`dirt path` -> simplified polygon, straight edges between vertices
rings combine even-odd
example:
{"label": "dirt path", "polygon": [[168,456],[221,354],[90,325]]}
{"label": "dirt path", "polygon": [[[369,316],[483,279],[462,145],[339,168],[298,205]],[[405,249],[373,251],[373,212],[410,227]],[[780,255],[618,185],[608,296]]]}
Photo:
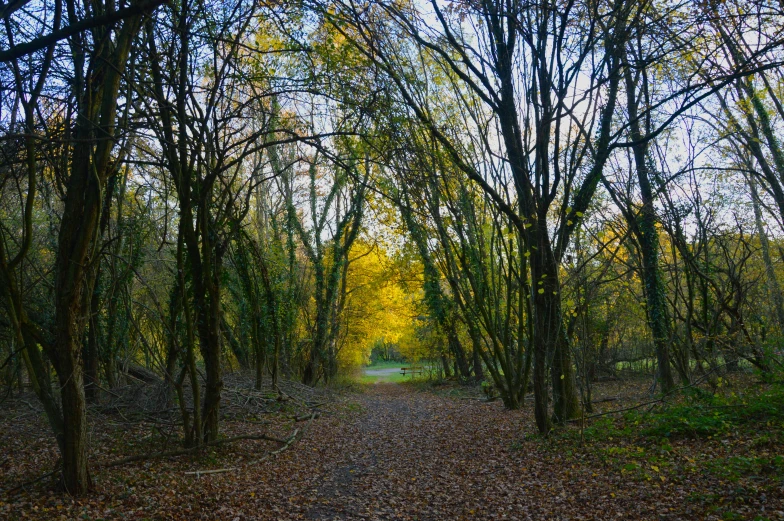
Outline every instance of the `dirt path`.
{"label": "dirt path", "polygon": [[[319,455],[312,465],[318,468],[289,500],[288,519],[333,520],[452,520],[495,519],[522,520],[668,520],[721,519],[714,515],[706,515],[699,502],[685,502],[683,498],[695,489],[672,482],[641,480],[616,472],[588,453],[581,454],[569,445],[529,438],[534,428],[530,411],[507,411],[497,402],[489,404],[474,400],[446,398],[429,393],[415,391],[406,385],[378,384],[356,398],[363,410],[349,421],[320,423],[319,432],[314,432],[299,450],[300,454],[311,452]],[[309,465],[293,454],[300,465]]]}
{"label": "dirt path", "polygon": [[[278,445],[262,441],[237,443],[213,449],[199,457],[139,462],[95,474],[99,492],[84,498],[68,498],[53,493],[44,482],[10,501],[0,497],[0,519],[138,519],[259,521],[330,520],[587,520],[718,520],[723,518],[714,498],[730,498],[742,516],[733,519],[784,519],[784,489],[749,490],[739,497],[737,483],[719,481],[693,469],[690,462],[723,445],[673,440],[671,451],[693,455],[665,476],[635,453],[660,454],[656,439],[609,440],[609,445],[580,445],[578,439],[535,438],[530,406],[521,411],[505,411],[500,403],[446,397],[396,384],[378,384],[326,406],[323,416],[314,422],[301,440],[277,456],[259,462],[259,456]],[[32,474],[40,473],[38,462],[51,460],[54,448],[37,449],[38,461],[31,458]],[[224,473],[195,477],[184,472],[207,468],[226,469]],[[47,444],[47,438],[26,435],[23,443]],[[637,462],[635,471],[627,471],[627,462]],[[0,473],[4,454],[0,449]]]}
{"label": "dirt path", "polygon": [[406,505],[402,499],[392,492],[397,490],[401,482],[416,481],[416,469],[423,463],[420,448],[411,435],[418,430],[424,420],[433,416],[426,406],[427,399],[415,399],[407,389],[396,384],[382,383],[373,388],[359,400],[365,410],[361,417],[349,427],[351,434],[344,452],[346,458],[339,462],[318,490],[320,501],[307,511],[307,519],[345,519],[351,517],[359,519],[380,517],[387,519],[399,516]]}
{"label": "dirt path", "polygon": [[[392,519],[442,520],[455,519],[540,519],[535,513],[543,513],[533,500],[540,494],[526,489],[539,484],[539,476],[520,467],[521,455],[513,441],[523,434],[523,415],[502,410],[499,404],[484,404],[469,400],[446,399],[429,393],[418,393],[405,386],[381,383],[357,398],[364,410],[335,438],[323,437],[335,442],[334,450],[337,457],[330,459],[316,480],[317,484],[303,499],[310,504],[304,518],[313,520]],[[569,511],[568,504],[579,500],[579,496],[568,497],[559,500]],[[556,490],[565,484],[554,479],[549,488]]]}

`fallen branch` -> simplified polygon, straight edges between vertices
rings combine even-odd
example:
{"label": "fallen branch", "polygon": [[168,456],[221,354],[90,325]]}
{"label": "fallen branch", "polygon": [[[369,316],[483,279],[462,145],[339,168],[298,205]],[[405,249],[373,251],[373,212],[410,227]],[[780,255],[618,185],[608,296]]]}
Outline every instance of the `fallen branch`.
{"label": "fallen branch", "polygon": [[594,404],[616,401],[620,399],[617,397],[607,397],[600,399],[594,400],[590,403]]}
{"label": "fallen branch", "polygon": [[122,396],[115,392],[111,390],[105,388],[97,383],[93,381],[92,381],[85,386],[87,389],[91,386],[99,389],[107,393],[112,395],[117,398],[122,398]]}
{"label": "fallen branch", "polygon": [[58,473],[62,470],[58,468],[50,472],[40,476],[34,479],[20,484],[14,487],[3,492],[3,494],[9,495],[29,486]]}
{"label": "fallen branch", "polygon": [[296,428],[288,439],[284,443],[282,447],[269,453],[271,455],[276,455],[288,449],[295,440],[300,429]]}
{"label": "fallen branch", "polygon": [[307,430],[312,422],[318,415],[318,413],[314,412],[310,416],[308,422],[302,429],[296,428],[279,449],[277,449],[268,453],[259,459],[249,462],[249,465],[257,464],[283,452],[292,446],[294,442],[298,440],[301,436],[297,437],[301,432],[302,436]]}
{"label": "fallen branch", "polygon": [[225,469],[206,470],[188,471],[183,474],[190,475],[196,475],[197,478],[199,478],[203,475],[216,474],[230,472],[236,470],[236,468],[223,468]]}
{"label": "fallen branch", "polygon": [[689,388],[693,388],[699,385],[709,378],[720,366],[717,367],[708,372],[700,378],[693,382],[673,389],[656,399],[645,402],[632,406],[624,408],[612,410],[587,416],[583,418],[578,418],[566,420],[569,423],[587,420],[608,415],[631,411],[647,406],[651,406],[648,412],[661,403],[667,403],[667,398],[676,393],[680,392]]}
{"label": "fallen branch", "polygon": [[587,416],[583,418],[576,418],[565,420],[570,423],[574,422],[578,422],[608,415],[613,414],[631,411],[650,405],[655,406],[661,403],[666,403],[666,396],[653,400],[625,408],[617,409],[612,410],[601,413],[594,414]]}
{"label": "fallen branch", "polygon": [[234,442],[242,440],[261,440],[272,441],[278,443],[285,444],[287,440],[274,437],[263,434],[258,435],[244,435],[221,439],[210,442],[194,447],[152,454],[144,454],[132,456],[112,462],[97,465],[98,468],[110,468],[139,461],[162,458],[180,456],[195,452],[205,447],[215,446]]}
{"label": "fallen branch", "polygon": [[278,389],[279,393],[283,400],[292,400],[297,402],[304,407],[308,408],[310,407],[306,401],[292,394],[287,393],[280,389]]}
{"label": "fallen branch", "polygon": [[[261,459],[251,462],[251,464],[257,463],[266,459],[273,455],[277,455],[291,447],[297,439],[299,434],[304,434],[319,413],[314,412],[310,415],[308,423],[302,429],[296,428],[288,438],[282,439],[264,434],[244,435],[221,439],[210,442],[193,447],[151,454],[140,454],[105,463],[100,463],[94,466],[100,469],[112,468],[136,462],[162,458],[175,457],[190,454],[206,447],[216,446],[243,440],[262,440],[271,441],[281,444],[280,448],[269,453]],[[60,468],[2,492],[6,494],[10,494],[58,473]],[[234,469],[218,469],[218,471],[199,471],[200,474],[227,472]]]}

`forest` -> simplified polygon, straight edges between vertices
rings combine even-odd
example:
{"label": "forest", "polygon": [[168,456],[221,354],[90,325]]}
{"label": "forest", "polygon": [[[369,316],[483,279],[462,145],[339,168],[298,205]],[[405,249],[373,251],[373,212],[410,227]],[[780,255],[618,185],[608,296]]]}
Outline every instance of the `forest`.
{"label": "forest", "polygon": [[0,0],[0,437],[0,519],[784,519],[784,3],[766,0]]}

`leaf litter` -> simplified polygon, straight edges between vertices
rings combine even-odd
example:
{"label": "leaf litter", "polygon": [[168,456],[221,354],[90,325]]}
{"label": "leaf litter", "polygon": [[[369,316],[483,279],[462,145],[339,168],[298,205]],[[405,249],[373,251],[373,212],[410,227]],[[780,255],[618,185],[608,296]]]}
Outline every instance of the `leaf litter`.
{"label": "leaf litter", "polygon": [[[606,435],[592,436],[591,424],[571,424],[545,439],[535,435],[530,403],[521,411],[506,411],[499,402],[484,402],[459,390],[434,392],[407,385],[383,384],[368,387],[364,392],[331,395],[320,415],[288,449],[270,456],[281,444],[266,440],[244,440],[208,448],[201,453],[136,462],[105,469],[99,464],[136,454],[177,448],[177,440],[159,426],[113,420],[93,424],[92,461],[96,492],[85,497],[70,498],[57,492],[50,477],[9,495],[3,492],[52,468],[58,456],[41,414],[33,404],[16,399],[3,411],[0,437],[0,519],[100,519],[355,520],[550,519],[577,520],[784,519],[784,491],[781,468],[763,464],[746,469],[743,462],[773,462],[783,453],[779,426],[766,433],[731,432],[719,437],[685,437],[665,439],[618,428],[632,420],[608,418],[594,429]],[[224,419],[221,432],[227,437],[262,433],[283,440],[305,425],[302,412],[289,402],[260,420],[238,415]],[[639,400],[639,387],[631,386],[624,394]],[[622,401],[602,404],[606,409],[623,407]],[[727,471],[739,460],[745,472]],[[605,395],[615,395],[619,390],[605,385]],[[205,470],[222,471],[214,474],[185,474]]]}

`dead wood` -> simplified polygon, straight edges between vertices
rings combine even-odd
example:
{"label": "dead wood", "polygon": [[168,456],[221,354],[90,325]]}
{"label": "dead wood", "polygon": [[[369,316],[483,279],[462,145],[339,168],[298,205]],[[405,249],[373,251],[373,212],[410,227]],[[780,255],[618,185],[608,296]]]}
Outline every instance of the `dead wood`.
{"label": "dead wood", "polygon": [[151,454],[144,454],[132,456],[111,462],[97,465],[100,468],[109,468],[135,462],[161,458],[172,457],[193,453],[203,448],[225,444],[243,440],[265,440],[285,444],[287,440],[282,439],[263,434],[255,435],[244,435],[221,439],[190,448],[182,449]]}
{"label": "dead wood", "polygon": [[203,475],[216,474],[230,472],[236,470],[236,468],[225,468],[221,469],[209,470],[204,470],[190,471],[183,473],[189,475],[196,475],[197,478],[199,478]]}

